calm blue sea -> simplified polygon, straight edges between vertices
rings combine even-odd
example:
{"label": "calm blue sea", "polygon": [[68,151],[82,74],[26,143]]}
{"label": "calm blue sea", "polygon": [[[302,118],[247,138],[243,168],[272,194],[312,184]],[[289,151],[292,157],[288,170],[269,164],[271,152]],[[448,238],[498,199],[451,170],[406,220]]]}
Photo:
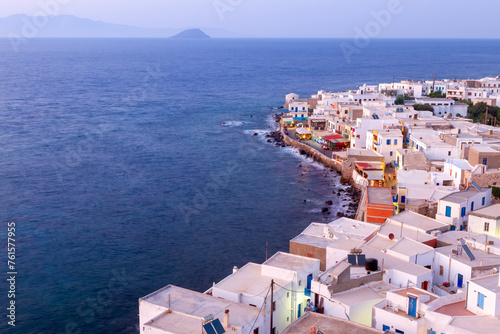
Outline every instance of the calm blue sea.
{"label": "calm blue sea", "polygon": [[[279,250],[288,251],[288,242],[312,221],[325,221],[320,209],[329,198],[336,202],[331,217],[344,205],[331,191],[342,187],[336,174],[304,159],[291,149],[274,148],[263,136],[272,124],[270,116],[284,101],[284,95],[293,92],[306,96],[320,90],[344,90],[358,85],[406,79],[431,79],[435,72],[438,78],[474,78],[500,75],[499,41],[443,40],[375,40],[346,60],[339,46],[342,40],[215,40],[31,40],[16,53],[7,40],[0,41],[0,220],[1,252],[0,332],[33,333],[137,333],[138,299],[168,284],[204,291],[231,272],[232,267],[265,260],[267,240],[270,255]],[[7,290],[6,239],[8,222],[16,222],[16,271],[16,326],[14,330],[6,325]]]}

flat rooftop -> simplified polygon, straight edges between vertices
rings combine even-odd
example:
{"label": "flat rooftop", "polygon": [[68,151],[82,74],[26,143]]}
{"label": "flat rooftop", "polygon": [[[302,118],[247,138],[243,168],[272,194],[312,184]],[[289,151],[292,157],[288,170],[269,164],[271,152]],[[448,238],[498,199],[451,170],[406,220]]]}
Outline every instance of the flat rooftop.
{"label": "flat rooftop", "polygon": [[463,202],[468,200],[479,193],[479,191],[474,188],[470,188],[468,189],[469,190],[456,192],[447,196],[443,197],[441,200],[459,204]]}
{"label": "flat rooftop", "polygon": [[373,234],[378,230],[379,226],[373,224],[360,221],[344,217],[343,217],[331,222],[327,224],[321,223],[311,223],[301,234],[318,237],[324,237],[326,232],[330,233],[335,237],[348,236],[362,240],[368,237]]}
{"label": "flat rooftop", "polygon": [[407,238],[402,238],[389,248],[386,250],[399,254],[407,256],[413,256],[418,254],[422,254],[430,252],[435,250],[431,247]]}
{"label": "flat rooftop", "polygon": [[488,276],[480,278],[472,279],[471,281],[479,285],[480,286],[485,288],[495,293],[500,293],[499,278],[499,274],[495,274],[495,275]]}
{"label": "flat rooftop", "polygon": [[398,270],[407,273],[411,275],[418,276],[432,272],[431,270],[416,264],[398,258],[389,254],[385,253],[373,248],[369,247],[369,244],[362,247],[363,252],[366,256],[366,258],[376,258],[380,267],[383,259],[384,269],[389,269]]}
{"label": "flat rooftop", "polygon": [[363,156],[378,157],[382,157],[384,156],[370,149],[356,149],[348,148],[347,151],[348,156]]}
{"label": "flat rooftop", "polygon": [[422,215],[411,211],[404,211],[389,218],[390,221],[395,222],[403,223],[404,225],[411,226],[427,231],[430,231],[440,229],[449,225],[428,217]]}
{"label": "flat rooftop", "polygon": [[398,295],[406,297],[409,295],[414,295],[419,296],[424,295],[429,296],[429,300],[425,302],[424,303],[424,304],[428,304],[432,302],[433,301],[438,299],[438,297],[426,291],[419,289],[414,288],[410,288],[408,289],[404,289],[396,291],[392,291],[392,293],[394,293]]}
{"label": "flat rooftop", "polygon": [[500,266],[500,256],[493,254],[489,254],[483,251],[476,249],[470,249],[475,258],[472,262],[463,250],[461,255],[452,254],[452,250],[456,250],[458,245],[451,245],[449,246],[441,247],[434,250],[438,253],[448,256],[453,260],[455,260],[467,265],[473,268],[479,267],[494,266]]}
{"label": "flat rooftop", "polygon": [[471,312],[466,309],[466,301],[464,300],[462,301],[442,306],[434,311],[435,312],[450,316],[475,316],[475,314]]}
{"label": "flat rooftop", "polygon": [[249,263],[237,271],[224,279],[215,285],[214,288],[218,288],[222,290],[254,296],[258,296],[265,297],[268,288],[270,287],[272,278],[279,285],[284,286],[290,281],[274,277],[261,275],[261,265],[253,263]]}
{"label": "flat rooftop", "polygon": [[496,153],[500,154],[500,152],[492,148],[491,146],[487,145],[472,145],[471,148],[472,149],[478,152],[485,153]]}
{"label": "flat rooftop", "polygon": [[379,330],[341,319],[312,312],[307,312],[305,315],[298,319],[283,330],[280,334],[303,334],[311,332],[311,327],[316,326],[324,333],[338,333],[361,334],[381,334],[385,332]]}
{"label": "flat rooftop", "polygon": [[414,227],[405,225],[401,226],[401,223],[395,222],[390,222],[390,221],[383,224],[379,230],[379,234],[388,237],[392,234],[395,239],[400,239],[404,237],[414,240],[418,242],[428,242],[437,238],[427,233],[423,230],[418,229]]}
{"label": "flat rooftop", "polygon": [[315,259],[287,253],[282,252],[278,252],[266,261],[264,264],[270,266],[294,271],[298,271],[305,267],[311,265],[312,263],[319,262],[319,260]]}
{"label": "flat rooftop", "polygon": [[376,299],[385,299],[388,290],[389,291],[399,288],[399,287],[381,281],[379,282],[373,282],[363,286],[339,293],[333,294],[331,299],[337,300],[338,301],[345,305],[351,306],[371,300]]}
{"label": "flat rooftop", "polygon": [[367,202],[370,204],[374,204],[393,205],[393,201],[390,188],[386,187],[373,187],[369,186],[365,189],[367,189]]}
{"label": "flat rooftop", "polygon": [[[202,325],[202,319],[188,315],[180,313],[174,312],[169,313],[165,312],[143,325],[147,328],[154,329],[163,331],[167,331],[169,333],[181,334],[188,333],[201,333]],[[227,333],[238,333],[240,328],[234,328],[234,330],[230,327],[225,329]],[[218,319],[221,320],[222,324],[222,319]]]}
{"label": "flat rooftop", "polygon": [[472,333],[497,333],[500,326],[500,319],[495,317],[487,316],[473,316],[469,317],[456,317],[452,319],[448,326],[454,327],[466,330]]}
{"label": "flat rooftop", "polygon": [[344,237],[337,239],[332,239],[321,237],[316,237],[302,234],[290,240],[292,242],[309,245],[320,248],[325,248],[329,247],[335,249],[339,249],[349,251],[352,249],[362,245],[365,242],[362,240],[352,238],[348,239]]}
{"label": "flat rooftop", "polygon": [[482,208],[478,210],[470,212],[469,215],[474,216],[485,218],[496,219],[500,219],[500,204],[494,204],[487,207]]}
{"label": "flat rooftop", "polygon": [[[190,290],[170,285],[167,286],[140,299],[140,304],[146,302],[156,305],[166,311],[170,308],[174,312],[170,313],[161,313],[155,318],[153,322],[148,322],[149,326],[178,333],[195,332],[201,330],[201,320],[208,315],[212,314],[217,318],[222,321],[225,310],[230,310],[231,318],[231,323],[236,327],[243,327],[253,322],[259,313],[259,309],[250,306],[232,302]],[[189,328],[196,327],[195,331],[188,331],[180,325],[182,324]],[[179,327],[182,330],[178,331]]]}

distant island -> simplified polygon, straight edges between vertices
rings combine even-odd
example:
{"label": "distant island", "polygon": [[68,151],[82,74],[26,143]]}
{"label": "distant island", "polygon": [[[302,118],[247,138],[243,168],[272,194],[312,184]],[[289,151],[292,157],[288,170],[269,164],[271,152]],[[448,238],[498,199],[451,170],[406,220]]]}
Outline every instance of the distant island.
{"label": "distant island", "polygon": [[183,39],[187,38],[192,39],[209,39],[210,37],[201,30],[199,29],[190,29],[183,31],[169,38],[178,39]]}
{"label": "distant island", "polygon": [[22,14],[18,14],[0,18],[0,38],[20,39],[43,38],[183,38],[204,39],[213,37],[218,38],[232,38],[239,36],[232,32],[220,29],[207,28],[199,29],[160,29],[144,28],[126,25],[102,22],[70,15],[47,16],[35,17]]}

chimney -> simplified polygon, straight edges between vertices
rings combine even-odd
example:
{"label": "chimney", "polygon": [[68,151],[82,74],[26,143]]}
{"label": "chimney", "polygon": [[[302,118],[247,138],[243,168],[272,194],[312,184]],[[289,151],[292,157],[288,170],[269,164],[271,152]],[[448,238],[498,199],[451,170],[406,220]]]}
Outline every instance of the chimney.
{"label": "chimney", "polygon": [[233,269],[233,274],[237,272],[238,271],[238,267],[236,266],[234,266]]}
{"label": "chimney", "polygon": [[316,326],[312,326],[311,328],[311,332],[309,333],[313,334],[317,334],[317,330]]}
{"label": "chimney", "polygon": [[229,327],[229,310],[225,310],[223,324],[225,329],[227,330]]}

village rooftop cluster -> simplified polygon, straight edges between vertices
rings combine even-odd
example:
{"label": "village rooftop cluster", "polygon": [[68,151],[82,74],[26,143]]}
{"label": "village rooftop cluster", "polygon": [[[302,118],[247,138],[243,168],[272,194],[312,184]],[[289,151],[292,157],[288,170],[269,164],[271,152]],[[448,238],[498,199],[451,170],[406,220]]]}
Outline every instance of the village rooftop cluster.
{"label": "village rooftop cluster", "polygon": [[280,126],[284,141],[341,173],[344,180],[362,192],[354,219],[343,217],[329,223],[312,223],[289,242],[289,253],[278,252],[261,264],[249,263],[201,293],[169,285],[139,300],[140,333],[260,334],[383,333],[429,334],[442,333],[496,333],[500,327],[500,204],[495,204],[493,188],[500,183],[500,127],[472,122],[466,118],[469,105],[484,103],[491,107],[500,106],[500,77],[471,80],[406,81],[375,85],[364,85],[353,91],[334,93],[321,91],[304,100],[295,94],[287,94]]}

